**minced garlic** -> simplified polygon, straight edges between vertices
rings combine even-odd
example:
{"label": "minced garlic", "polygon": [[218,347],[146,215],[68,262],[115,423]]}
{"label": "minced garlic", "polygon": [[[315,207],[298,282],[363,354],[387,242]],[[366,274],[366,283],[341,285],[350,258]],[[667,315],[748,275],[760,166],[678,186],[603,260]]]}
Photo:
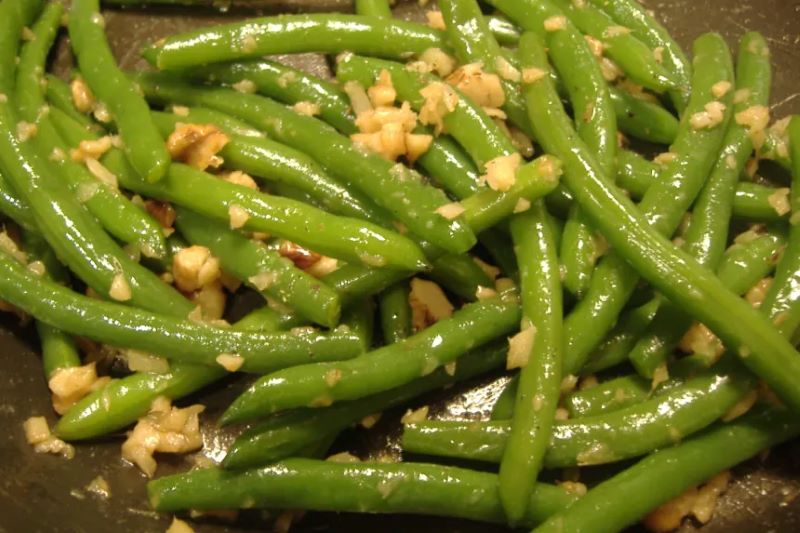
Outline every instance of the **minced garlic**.
{"label": "minced garlic", "polygon": [[443,290],[434,282],[417,278],[412,278],[410,285],[409,302],[412,312],[412,325],[415,332],[420,331],[438,321],[452,316],[454,308],[447,298]]}

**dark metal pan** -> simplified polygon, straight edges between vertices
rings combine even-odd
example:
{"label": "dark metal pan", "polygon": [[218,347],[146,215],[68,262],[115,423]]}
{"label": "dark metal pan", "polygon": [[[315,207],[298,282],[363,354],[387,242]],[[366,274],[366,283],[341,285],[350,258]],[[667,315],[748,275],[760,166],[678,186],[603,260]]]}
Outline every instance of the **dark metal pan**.
{"label": "dark metal pan", "polygon": [[[51,456],[35,455],[24,439],[22,423],[28,416],[45,414],[52,420],[52,412],[35,340],[31,330],[6,317],[0,327],[0,532],[38,532],[165,531],[171,518],[150,512],[144,497],[145,476],[120,459],[120,439],[113,438],[78,447],[76,457],[71,462]],[[783,0],[647,0],[648,7],[653,8],[685,47],[701,32],[720,31],[733,45],[746,29],[759,30],[769,37],[775,70],[773,115],[778,116],[800,112],[800,2]],[[756,459],[736,469],[735,482],[720,502],[714,520],[702,529],[709,532],[800,531],[800,475],[800,452],[796,441],[771,452],[767,458]],[[141,68],[138,51],[143,43],[182,30],[258,12],[352,10],[351,0],[235,0],[228,14],[186,9],[108,10],[107,29],[120,62],[127,68]],[[399,531],[438,532],[500,531],[504,529],[461,521],[422,517],[382,517],[310,513],[294,527],[293,531]],[[419,404],[431,404],[437,415],[477,418],[487,413],[506,377],[497,375],[419,400]],[[399,455],[397,444],[399,413],[388,413],[373,430],[352,430],[334,445],[336,449],[351,449],[366,458],[384,454]],[[200,401],[209,407],[204,415],[205,455],[219,459],[231,437],[213,428],[213,422],[243,384],[230,381],[202,394]],[[195,527],[198,532],[232,532],[271,529],[269,518],[257,512],[247,512],[235,523],[204,521]],[[102,474],[109,483],[112,495],[108,501],[95,498],[83,488],[95,477]],[[159,476],[182,470],[194,464],[191,457],[159,460]],[[300,65],[319,74],[329,74],[326,63],[321,56],[304,55]],[[64,42],[54,65],[59,71],[70,63]],[[415,0],[397,8],[406,15],[420,15]],[[683,531],[695,530],[693,525],[685,525]]]}

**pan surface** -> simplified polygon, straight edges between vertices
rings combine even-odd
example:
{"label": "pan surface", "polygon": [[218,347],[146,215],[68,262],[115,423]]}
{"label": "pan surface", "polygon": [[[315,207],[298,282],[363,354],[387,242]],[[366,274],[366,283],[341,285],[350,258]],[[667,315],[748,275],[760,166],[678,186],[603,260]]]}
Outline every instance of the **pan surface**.
{"label": "pan surface", "polygon": [[[53,456],[35,455],[23,437],[22,422],[32,415],[45,415],[54,422],[34,334],[7,317],[0,326],[0,532],[94,532],[109,531],[164,532],[171,517],[150,512],[144,497],[145,476],[120,459],[120,438],[78,446],[76,457],[69,462]],[[775,70],[773,117],[800,112],[800,3],[792,0],[646,0],[647,7],[654,9],[685,48],[702,32],[721,31],[733,48],[744,30],[759,30],[769,37]],[[791,443],[736,469],[735,481],[720,501],[715,518],[702,530],[710,532],[769,531],[781,532],[800,531],[800,443]],[[142,44],[178,31],[260,12],[352,10],[351,0],[233,0],[234,6],[228,14],[171,9],[107,11],[107,27],[117,56],[125,68],[142,68],[138,53]],[[401,531],[436,532],[504,531],[500,528],[460,521],[423,517],[380,517],[311,513],[293,527],[293,531]],[[497,375],[418,400],[419,405],[430,404],[435,417],[480,418],[488,413],[506,377]],[[335,451],[349,449],[364,458],[399,454],[397,445],[399,413],[388,413],[373,430],[352,430],[335,444]],[[209,407],[203,415],[205,448],[200,454],[219,460],[232,435],[213,429],[213,422],[244,384],[230,381],[202,394],[198,400]],[[256,511],[243,513],[235,524],[205,520],[194,526],[198,532],[233,532],[270,529],[269,518]],[[159,459],[158,476],[184,470],[195,464],[193,456]],[[99,474],[110,484],[111,499],[97,499],[84,489]],[[323,75],[329,75],[327,64],[320,56],[304,55],[294,64]],[[414,0],[397,7],[402,16],[419,17],[421,13]],[[57,71],[70,66],[64,41],[55,59]],[[696,530],[690,523],[682,531]]]}

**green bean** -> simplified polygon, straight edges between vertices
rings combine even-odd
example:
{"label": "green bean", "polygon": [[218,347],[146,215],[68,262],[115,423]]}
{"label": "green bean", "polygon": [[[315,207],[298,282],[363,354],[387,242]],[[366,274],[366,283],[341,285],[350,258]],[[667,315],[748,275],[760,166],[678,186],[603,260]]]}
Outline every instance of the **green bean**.
{"label": "green bean", "polygon": [[[709,178],[694,204],[690,223],[685,235],[683,248],[703,266],[713,271],[717,268],[725,249],[736,187],[740,176],[753,150],[753,144],[746,129],[735,122],[729,126],[723,142],[723,148]],[[631,351],[629,358],[638,372],[645,377],[652,377],[656,369],[665,362],[691,323],[691,319],[676,306],[668,304],[660,309],[649,328]],[[737,90],[746,91],[747,98],[735,105],[734,112],[739,114],[753,106],[766,106],[769,102],[771,71],[769,61],[761,51],[768,50],[765,39],[757,33],[750,32],[741,39],[737,69]]]}
{"label": "green bean", "polygon": [[448,319],[442,320],[402,342],[380,348],[347,364],[325,364],[307,365],[268,375],[258,380],[230,406],[221,419],[222,424],[247,421],[284,409],[307,406],[314,407],[326,406],[338,401],[353,400],[403,385],[455,360],[470,348],[479,346],[510,331],[519,319],[516,297],[505,295],[465,306]]}
{"label": "green bean", "polygon": [[760,159],[764,159],[772,161],[791,172],[791,158],[790,160],[787,132],[787,128],[790,117],[786,117],[767,128],[766,135],[763,144],[757,150],[757,154]]}
{"label": "green bean", "polygon": [[576,5],[567,0],[556,0],[555,3],[583,33],[589,35],[602,42],[605,54],[617,64],[629,79],[640,85],[659,93],[676,88],[677,84],[648,47],[634,35],[621,29],[610,16],[601,10],[589,4]]}
{"label": "green bean", "polygon": [[274,298],[287,305],[301,315],[318,324],[329,327],[338,325],[341,309],[341,302],[338,294],[322,282],[296,267],[292,261],[269,249],[261,243],[253,242],[244,235],[229,229],[224,225],[210,220],[182,207],[178,207],[176,222],[178,230],[191,242],[207,247],[219,259],[223,270],[239,279],[265,296]]}
{"label": "green bean", "polygon": [[[800,374],[800,358],[792,346],[773,328],[771,323],[748,304],[726,289],[717,278],[703,268],[693,259],[672,245],[597,168],[588,152],[575,137],[549,79],[545,78],[525,87],[529,103],[528,109],[535,127],[547,132],[547,139],[537,136],[548,143],[549,151],[558,155],[564,164],[566,183],[583,209],[619,255],[635,267],[637,271],[659,291],[717,334],[723,342],[739,355],[746,366],[765,380],[787,404],[800,409],[800,390],[795,386]],[[698,70],[701,76],[719,80],[725,76],[714,76],[715,67],[705,71],[705,63],[709,56],[723,55],[724,44],[718,36],[701,36],[696,57],[703,68]],[[532,51],[540,58],[536,42],[524,36],[522,41],[526,65],[541,65],[541,62],[527,62]],[[593,312],[591,319],[584,323],[581,334],[586,335],[586,329],[595,327],[596,316]],[[706,84],[700,84],[694,94],[699,94]],[[709,48],[720,52],[708,55]],[[596,272],[592,280],[600,278]]]}
{"label": "green bean", "polygon": [[[481,170],[487,162],[500,156],[514,154],[516,150],[507,135],[478,107],[467,97],[460,95],[454,110],[444,115],[443,120],[444,130],[463,146]],[[434,76],[407,70],[403,64],[348,54],[343,54],[338,58],[336,75],[340,82],[357,81],[365,86],[372,85],[383,69],[391,74],[393,85],[400,100],[409,102],[412,108],[418,111],[425,102],[419,91],[431,83],[439,80]]]}
{"label": "green bean", "polygon": [[0,92],[7,97],[13,93],[14,81],[14,65],[19,46],[19,39],[23,28],[32,23],[42,8],[43,0],[32,0],[28,2],[16,1],[3,1],[0,11],[3,15],[0,19],[0,45],[0,67]]}
{"label": "green bean", "polygon": [[577,297],[581,297],[589,287],[591,277],[597,260],[601,254],[596,237],[586,218],[574,203],[566,221],[561,242],[561,248],[559,254],[561,265],[564,287]]}
{"label": "green bean", "polygon": [[[656,231],[665,236],[673,232],[698,193],[717,158],[730,114],[730,105],[728,105],[723,123],[712,129],[697,130],[691,126],[689,117],[704,110],[704,106],[713,99],[711,88],[716,82],[732,79],[732,69],[727,48],[722,40],[712,34],[697,40],[695,62],[702,67],[697,70],[692,100],[672,151],[677,154],[674,160],[665,167],[658,181],[648,191],[638,207]],[[635,287],[637,278],[635,271],[618,251],[612,251],[601,260],[596,269],[585,297],[577,304],[565,321],[566,342],[565,355],[565,372],[576,372],[586,360],[591,351],[612,327],[619,313]],[[567,151],[572,150],[575,144],[564,131],[565,125],[558,125],[562,133],[556,140],[551,132],[552,128],[547,128],[550,138],[542,140],[546,149],[563,159],[570,156]],[[545,84],[537,83],[528,87],[529,93],[537,95],[529,101],[529,111],[535,120],[544,121],[540,126],[534,121],[534,127],[544,129],[552,118],[531,107],[544,104],[540,88]],[[551,93],[548,105],[560,106]],[[569,188],[576,197],[581,196],[574,186]],[[581,167],[592,164],[592,159],[580,163]],[[730,104],[730,93],[725,101]]]}
{"label": "green bean", "polygon": [[624,529],[658,506],[671,500],[690,488],[706,481],[716,474],[742,462],[764,450],[796,437],[800,432],[800,425],[793,413],[786,411],[765,411],[759,410],[728,424],[716,426],[676,447],[666,448],[649,456],[630,468],[598,485],[566,511],[553,516],[535,531],[541,533],[569,531],[574,532],[616,532]]}
{"label": "green bean", "polygon": [[374,341],[375,305],[372,298],[368,297],[359,302],[349,306],[342,316],[342,325],[360,340],[362,352],[367,353],[374,347]]}
{"label": "green bean", "polygon": [[490,416],[490,420],[510,420],[513,416],[519,382],[519,374],[512,377],[505,385],[492,408]]}
{"label": "green bean", "polygon": [[45,74],[46,85],[45,92],[46,99],[51,106],[67,114],[74,120],[78,122],[87,129],[91,129],[96,131],[101,128],[96,124],[86,115],[78,111],[74,106],[71,90],[68,84],[61,79],[52,74]]}
{"label": "green bean", "polygon": [[658,301],[652,299],[646,303],[622,314],[618,322],[605,339],[594,351],[589,357],[581,372],[583,374],[588,374],[611,368],[628,360],[628,354],[654,318],[660,305]]}
{"label": "green bean", "polygon": [[609,86],[609,94],[617,120],[619,129],[626,134],[644,141],[668,145],[674,142],[678,132],[679,124],[674,115],[658,104],[639,98],[617,87]]}
{"label": "green bean", "polygon": [[0,28],[3,37],[0,47],[3,51],[0,63],[0,91],[5,91],[6,99],[0,102],[0,161],[13,188],[31,209],[36,225],[57,255],[78,277],[100,294],[109,294],[113,281],[122,275],[131,291],[130,304],[167,313],[186,316],[194,306],[149,271],[131,260],[99,226],[66,188],[31,142],[20,142],[15,133],[19,121],[12,108],[14,104],[9,91],[13,86],[15,56],[22,23],[14,10],[28,8],[30,2],[11,1],[0,4],[7,10],[0,18],[6,26]]}
{"label": "green bean", "polygon": [[355,0],[355,10],[358,15],[371,16],[382,18],[392,18],[392,14],[389,2],[388,0]]}
{"label": "green bean", "polygon": [[260,59],[256,60],[200,66],[189,70],[188,75],[200,79],[231,86],[246,80],[253,83],[258,93],[289,105],[304,101],[313,102],[319,106],[321,118],[344,134],[349,135],[358,131],[354,123],[355,119],[347,96],[339,87],[332,83],[298,69],[272,61]]}
{"label": "green bean", "polygon": [[430,48],[445,48],[442,32],[415,23],[355,15],[325,13],[321,14],[287,15],[249,19],[241,22],[218,25],[211,30],[203,28],[172,36],[153,44],[143,52],[143,56],[159,69],[176,69],[218,62],[269,55],[305,52],[339,53],[344,50],[391,58],[404,58],[411,54],[419,54]]}
{"label": "green bean", "polygon": [[119,304],[96,300],[83,296],[52,282],[38,278],[4,255],[0,259],[0,269],[3,273],[0,291],[2,298],[16,305],[39,320],[71,333],[116,346],[163,354],[171,360],[212,366],[217,365],[216,358],[221,354],[237,354],[244,360],[242,369],[246,371],[263,372],[283,366],[313,361],[352,357],[358,355],[361,347],[357,337],[343,330],[334,330],[331,334],[311,333],[257,334],[217,328],[187,320],[178,320],[167,315],[130,308]]}
{"label": "green bean", "polygon": [[593,387],[583,390],[579,390],[568,395],[564,400],[564,405],[568,411],[571,418],[581,418],[596,416],[615,411],[646,401],[652,390],[652,385],[650,381],[638,375],[626,375],[606,381]]}
{"label": "green bean", "polygon": [[432,262],[433,268],[426,274],[428,278],[437,283],[447,290],[465,301],[475,301],[478,290],[482,287],[490,287],[494,285],[493,280],[477,265],[472,256],[464,254],[457,256],[450,255],[440,257]]}
{"label": "green bean", "polygon": [[299,450],[318,440],[325,435],[336,435],[344,429],[368,416],[407,402],[425,393],[472,378],[499,367],[506,362],[507,344],[503,339],[471,351],[460,358],[452,375],[447,369],[441,368],[430,374],[393,389],[357,400],[339,403],[327,408],[303,409],[280,414],[245,431],[230,447],[223,462],[223,467],[234,469],[250,468],[263,465],[292,456]]}
{"label": "green bean", "polygon": [[781,231],[770,231],[747,242],[733,244],[725,253],[717,270],[717,275],[726,287],[736,294],[743,294],[771,272],[783,254],[786,246],[786,239]]}
{"label": "green bean", "polygon": [[438,135],[434,140],[430,147],[417,161],[417,165],[424,170],[429,177],[439,186],[452,195],[461,199],[466,198],[480,189],[479,173],[475,164],[460,145],[447,135]]}
{"label": "green bean", "polygon": [[511,526],[518,524],[524,516],[550,438],[558,404],[561,380],[562,318],[563,314],[558,260],[551,222],[543,202],[537,201],[529,213],[518,215],[511,221],[511,231],[520,271],[523,318],[523,335],[526,327],[536,328],[531,332],[535,337],[528,353],[528,362],[521,367],[508,442],[501,460],[499,472],[499,488],[500,498]]}
{"label": "green bean", "polygon": [[682,113],[689,103],[691,91],[692,66],[679,46],[673,39],[665,28],[642,6],[634,0],[588,0],[594,5],[607,13],[621,25],[630,29],[634,35],[652,49],[654,54],[659,50],[663,58],[663,65],[671,75],[672,79],[678,84],[678,89],[670,93],[673,104]]}
{"label": "green bean", "polygon": [[606,82],[594,57],[584,37],[568,19],[564,28],[557,31],[546,31],[544,21],[552,17],[563,16],[563,12],[550,0],[490,0],[490,4],[499,9],[526,30],[532,31],[546,42],[548,53],[560,78],[565,86],[575,114],[575,124],[579,135],[593,152],[600,166],[608,173],[612,173],[617,141],[616,134],[617,130],[616,121]]}
{"label": "green bean", "polygon": [[792,177],[791,200],[792,214],[790,220],[791,226],[786,250],[777,266],[773,283],[767,292],[762,303],[763,308],[772,310],[772,316],[776,328],[791,339],[800,324],[800,308],[798,294],[798,286],[800,286],[800,232],[800,180],[800,117],[795,116],[791,119],[788,129],[789,143],[792,166]]}
{"label": "green bean", "polygon": [[[544,467],[549,468],[603,464],[635,457],[675,443],[715,422],[740,400],[756,383],[745,371],[737,370],[727,374],[715,369],[697,376],[664,394],[625,408],[599,415],[556,423],[544,459]],[[408,452],[494,462],[501,460],[510,431],[509,422],[465,422],[429,421],[405,427],[402,442],[403,449]]]}
{"label": "green bean", "polygon": [[30,212],[30,208],[22,202],[6,178],[0,172],[0,212],[13,221],[22,227],[31,230],[35,228],[35,223]]}
{"label": "green bean", "polygon": [[409,288],[407,283],[402,282],[392,286],[381,294],[379,307],[381,320],[381,327],[383,335],[383,339],[386,344],[392,344],[403,340],[411,335],[411,312],[409,304]]}
{"label": "green bean", "polygon": [[124,149],[137,173],[148,182],[155,182],[164,177],[170,164],[170,157],[163,142],[149,116],[149,109],[145,101],[136,88],[118,68],[105,36],[103,19],[99,9],[99,0],[74,0],[69,13],[69,27],[70,41],[83,76],[95,96],[107,106],[116,124],[124,144]]}
{"label": "green bean", "polygon": [[[42,322],[36,321],[36,328],[40,342],[42,358],[42,364],[45,376],[48,380],[59,369],[79,366],[81,363],[80,354],[73,338],[60,330]],[[68,281],[68,274],[44,240],[36,233],[25,230],[22,234],[25,252],[27,253],[29,262],[36,260],[41,261],[45,268],[43,276],[61,283]]]}
{"label": "green bean", "polygon": [[[77,402],[74,407],[62,416],[53,430],[59,437],[70,441],[91,439],[120,430],[133,423],[147,412],[155,399],[161,395],[173,400],[186,396],[227,375],[225,369],[198,365],[185,365],[171,364],[168,373],[135,373],[112,381],[102,388],[89,394]],[[250,313],[233,325],[234,329],[242,331],[273,332],[279,330],[280,318],[276,312],[266,306]]]}
{"label": "green bean", "polygon": [[504,17],[496,15],[485,16],[486,23],[489,29],[498,43],[504,46],[513,46],[519,43],[520,33],[518,27]]}
{"label": "green bean", "polygon": [[[457,517],[488,522],[505,522],[497,491],[497,475],[459,468],[415,463],[343,463],[305,459],[289,459],[263,468],[238,472],[229,472],[218,469],[204,469],[161,478],[148,483],[148,495],[151,505],[159,511],[175,511],[183,509],[240,508],[256,507],[280,509],[298,507],[316,510],[393,513],[408,513]],[[534,525],[571,504],[577,497],[551,485],[538,484],[529,504],[529,511],[522,522],[526,525]]]}
{"label": "green bean", "polygon": [[152,257],[166,257],[167,251],[161,226],[142,208],[133,204],[110,184],[102,182],[84,166],[76,163],[68,156],[66,146],[49,118],[42,81],[42,77],[48,54],[60,25],[63,9],[60,3],[49,3],[32,29],[33,38],[22,47],[17,72],[16,99],[21,118],[38,126],[35,141],[43,153],[54,154],[51,158],[53,166],[62,171],[70,188],[107,231],[120,241],[138,246],[145,255]]}
{"label": "green bean", "polygon": [[215,111],[201,108],[192,108],[185,117],[171,114],[157,112],[152,115],[163,136],[170,135],[177,123],[186,122],[203,124],[208,123],[218,125],[229,137],[229,141],[218,154],[224,159],[226,168],[234,168],[244,171],[260,181],[272,182],[277,181],[288,184],[311,194],[323,208],[334,213],[356,218],[364,218],[370,221],[381,224],[390,223],[390,216],[377,212],[378,208],[368,199],[356,192],[350,190],[331,178],[314,160],[300,151],[266,138],[238,134],[230,126],[232,117]]}
{"label": "green bean", "polygon": [[375,154],[364,154],[348,139],[316,119],[295,112],[267,98],[223,89],[203,89],[176,82],[167,77],[147,74],[136,77],[146,94],[153,99],[181,101],[193,105],[202,105],[226,112],[242,119],[261,129],[277,141],[305,151],[342,182],[364,193],[402,222],[414,233],[450,252],[461,253],[471,248],[477,239],[459,218],[448,220],[435,211],[448,201],[443,192],[425,183],[420,175],[401,164],[394,164]]}
{"label": "green bean", "polygon": [[[741,181],[737,184],[733,204],[733,217],[766,222],[771,222],[787,218],[782,206],[784,195],[789,191],[746,181]],[[631,193],[632,198],[639,199],[643,196],[652,183],[658,179],[659,166],[648,161],[638,154],[627,150],[620,150],[617,159],[618,170],[617,175],[617,185]]]}

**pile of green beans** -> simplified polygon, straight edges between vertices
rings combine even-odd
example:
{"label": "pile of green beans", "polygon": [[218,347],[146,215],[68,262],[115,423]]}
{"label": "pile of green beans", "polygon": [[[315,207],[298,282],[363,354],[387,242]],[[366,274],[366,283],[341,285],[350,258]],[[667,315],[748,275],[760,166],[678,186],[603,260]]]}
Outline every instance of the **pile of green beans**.
{"label": "pile of green beans", "polygon": [[[68,441],[90,441],[121,433],[145,416],[159,397],[178,402],[221,380],[245,379],[243,391],[216,421],[236,435],[219,465],[155,479],[148,484],[149,505],[161,512],[252,508],[436,515],[536,529],[534,531],[618,531],[720,472],[800,433],[800,117],[767,125],[772,75],[767,38],[746,31],[740,41],[735,61],[719,34],[700,35],[688,56],[653,15],[633,0],[440,0],[429,25],[395,19],[390,0],[355,0],[354,13],[281,14],[230,22],[170,36],[144,47],[150,72],[123,72],[109,47],[100,0],[0,0],[0,300],[33,318],[41,344],[43,377],[48,380],[85,363],[82,338],[123,354],[130,349],[164,359],[164,372],[99,371],[115,378],[83,396],[55,423],[54,435]],[[478,377],[496,376],[505,363],[507,383],[487,420],[452,420],[428,409],[429,395]],[[402,461],[392,463],[341,455],[322,460],[355,425],[366,429],[398,408],[410,408],[402,418]],[[409,155],[390,161],[358,141],[367,108],[384,135],[395,134],[390,107],[410,109],[402,134],[430,135],[430,147],[412,162]],[[173,153],[181,124],[204,126],[222,138],[209,167],[192,167]],[[614,463],[614,475],[587,490],[578,484],[546,484],[553,470]],[[326,53],[335,81],[310,74],[269,57],[309,52]],[[241,315],[228,308],[223,321],[203,317],[204,295],[227,304],[243,293],[265,304]],[[76,67],[62,78],[48,72],[48,59],[64,24]],[[210,258],[197,272],[199,283],[214,295],[178,291],[182,263],[193,251]],[[216,7],[208,0],[109,0],[108,4]],[[773,159],[791,178],[752,176],[753,158]],[[495,86],[504,92],[498,109],[485,109],[469,96]],[[630,150],[625,135],[659,145],[657,158]],[[447,99],[438,102],[424,89],[448,83]],[[459,86],[448,73],[471,64]],[[201,283],[201,268],[214,267],[210,282]],[[434,107],[441,122],[421,121]],[[456,466],[413,461],[445,458]]]}

